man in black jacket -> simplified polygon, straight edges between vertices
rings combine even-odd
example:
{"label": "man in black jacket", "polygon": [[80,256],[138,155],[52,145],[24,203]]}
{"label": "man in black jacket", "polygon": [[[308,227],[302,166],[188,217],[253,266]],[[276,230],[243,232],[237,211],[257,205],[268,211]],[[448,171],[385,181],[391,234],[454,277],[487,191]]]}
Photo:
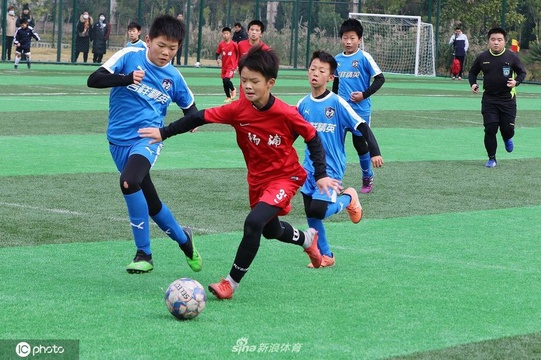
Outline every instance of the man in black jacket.
{"label": "man in black jacket", "polygon": [[246,31],[239,22],[236,22],[234,25],[234,31],[232,39],[234,42],[239,43],[240,41],[248,39],[248,35]]}

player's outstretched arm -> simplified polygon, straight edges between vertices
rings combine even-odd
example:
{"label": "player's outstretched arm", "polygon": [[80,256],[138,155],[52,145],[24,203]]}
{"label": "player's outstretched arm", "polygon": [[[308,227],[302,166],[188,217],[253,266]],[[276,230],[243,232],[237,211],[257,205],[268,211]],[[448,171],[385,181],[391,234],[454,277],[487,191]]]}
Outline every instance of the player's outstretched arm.
{"label": "player's outstretched arm", "polygon": [[127,86],[133,84],[139,84],[142,80],[144,76],[144,71],[138,70],[126,75],[110,73],[106,68],[100,67],[94,72],[90,75],[87,81],[87,86],[93,88],[107,88],[119,86]]}
{"label": "player's outstretched arm", "polygon": [[149,142],[152,143],[150,144],[162,141],[172,136],[183,133],[187,132],[202,125],[206,124],[204,117],[204,111],[206,110],[202,110],[184,117],[172,123],[165,127],[161,128],[142,128],[138,130],[139,136],[153,139]]}

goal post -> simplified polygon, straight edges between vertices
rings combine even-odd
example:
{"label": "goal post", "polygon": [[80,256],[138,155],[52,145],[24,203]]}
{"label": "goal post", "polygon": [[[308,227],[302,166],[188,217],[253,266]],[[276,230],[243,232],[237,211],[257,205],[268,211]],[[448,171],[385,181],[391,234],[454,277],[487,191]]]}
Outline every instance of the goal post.
{"label": "goal post", "polygon": [[435,49],[434,34],[432,24],[423,23],[420,16],[410,16],[379,14],[359,13],[349,13],[349,17],[360,21],[364,29],[361,48],[369,53],[374,59],[383,72],[414,75],[435,76]]}

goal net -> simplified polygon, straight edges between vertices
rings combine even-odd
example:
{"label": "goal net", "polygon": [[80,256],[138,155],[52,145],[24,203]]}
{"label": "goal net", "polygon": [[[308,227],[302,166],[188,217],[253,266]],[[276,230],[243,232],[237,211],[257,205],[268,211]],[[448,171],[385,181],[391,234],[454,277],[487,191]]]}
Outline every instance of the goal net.
{"label": "goal net", "polygon": [[360,21],[364,29],[361,48],[366,51],[372,56],[383,72],[405,74],[435,76],[435,54],[434,37],[432,24],[422,23],[420,16],[407,16],[359,13],[350,13],[349,17]]}

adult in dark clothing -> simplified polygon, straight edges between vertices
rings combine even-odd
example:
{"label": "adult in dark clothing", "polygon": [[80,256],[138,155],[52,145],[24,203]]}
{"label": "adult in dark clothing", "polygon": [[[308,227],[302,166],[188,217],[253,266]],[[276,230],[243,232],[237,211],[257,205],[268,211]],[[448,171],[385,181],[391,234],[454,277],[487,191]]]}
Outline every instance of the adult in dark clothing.
{"label": "adult in dark clothing", "polygon": [[248,35],[246,29],[239,23],[241,22],[236,22],[234,25],[234,31],[232,39],[234,42],[238,43],[243,40],[247,40],[248,39]]}
{"label": "adult in dark clothing", "polygon": [[103,55],[106,53],[107,43],[111,29],[110,24],[106,22],[105,14],[100,13],[97,21],[92,28],[92,38],[93,44],[92,48],[93,56],[93,63],[102,63]]}
{"label": "adult in dark clothing", "polygon": [[492,168],[497,165],[496,155],[497,145],[497,140],[496,136],[499,128],[507,152],[512,152],[514,147],[513,138],[515,132],[516,104],[516,87],[526,78],[526,71],[517,55],[505,48],[507,34],[503,28],[492,28],[488,33],[488,41],[489,49],[481,53],[475,60],[469,72],[469,81],[473,93],[477,94],[480,90],[476,80],[479,73],[483,71],[483,84],[482,111],[485,136],[484,143],[489,159],[484,166]]}
{"label": "adult in dark clothing", "polygon": [[[27,26],[33,29],[35,26],[35,22],[33,17],[31,14],[28,3],[24,3],[22,11],[20,15],[17,19],[15,24],[17,28],[21,27],[21,23],[23,19],[26,21]],[[21,60],[26,61],[26,55],[27,54],[23,53],[21,59]]]}
{"label": "adult in dark clothing", "polygon": [[28,26],[32,28],[36,27],[35,26],[35,22],[33,16],[31,15],[28,3],[27,3],[23,5],[23,9],[21,14],[19,17],[16,21],[16,27],[20,27],[21,25],[21,20],[26,20]]}
{"label": "adult in dark clothing", "polygon": [[[457,75],[458,80],[462,80],[463,74],[465,57],[469,47],[469,42],[467,37],[462,31],[461,27],[456,27],[455,32],[450,39],[449,44],[453,46],[453,57],[459,61],[460,65],[460,69]],[[454,73],[452,79],[455,79]]]}
{"label": "adult in dark clothing", "polygon": [[93,20],[87,11],[84,11],[81,15],[79,21],[77,25],[77,31],[75,47],[75,51],[74,62],[77,62],[78,57],[81,52],[83,53],[83,61],[86,63],[88,59],[88,54],[90,46],[91,35]]}

